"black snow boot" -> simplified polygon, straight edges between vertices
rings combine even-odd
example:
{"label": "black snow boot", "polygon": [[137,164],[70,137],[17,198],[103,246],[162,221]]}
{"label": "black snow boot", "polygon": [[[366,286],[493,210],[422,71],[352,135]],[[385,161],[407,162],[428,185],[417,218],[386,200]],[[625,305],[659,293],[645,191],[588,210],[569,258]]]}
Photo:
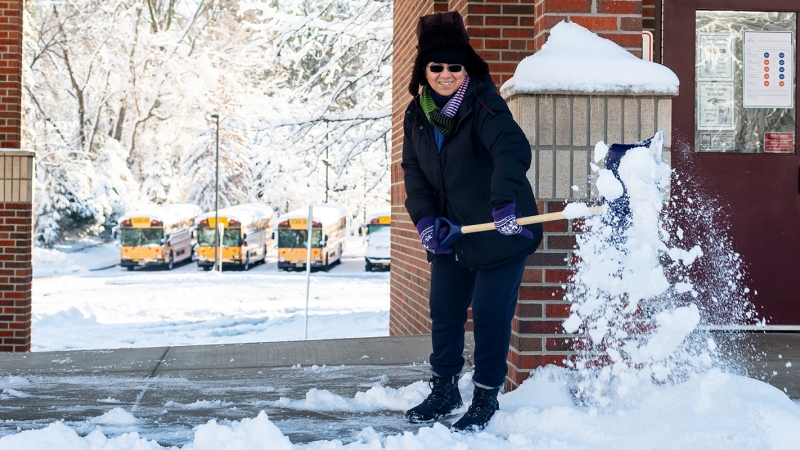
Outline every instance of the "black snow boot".
{"label": "black snow boot", "polygon": [[433,375],[429,383],[431,388],[431,392],[423,402],[405,413],[405,419],[411,423],[431,423],[443,416],[450,414],[455,410],[463,406],[462,398],[458,389],[458,377],[441,377]]}
{"label": "black snow boot", "polygon": [[452,431],[465,432],[472,432],[479,431],[485,428],[492,416],[499,408],[497,397],[500,388],[487,389],[476,386],[474,390],[474,396],[471,404],[464,416],[451,426]]}

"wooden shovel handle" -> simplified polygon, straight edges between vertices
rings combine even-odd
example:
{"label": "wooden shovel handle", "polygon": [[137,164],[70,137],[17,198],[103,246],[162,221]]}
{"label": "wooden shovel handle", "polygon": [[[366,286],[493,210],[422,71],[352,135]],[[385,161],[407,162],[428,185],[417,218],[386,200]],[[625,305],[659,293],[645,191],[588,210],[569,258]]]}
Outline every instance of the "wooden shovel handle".
{"label": "wooden shovel handle", "polygon": [[[524,225],[547,222],[559,220],[564,220],[569,219],[561,212],[552,213],[539,215],[520,218],[516,219],[519,225]],[[478,232],[494,230],[495,228],[494,223],[483,223],[485,224],[480,224],[465,226],[461,227],[461,233],[466,234]],[[592,207],[587,215],[592,215],[600,213],[602,211],[602,207]]]}

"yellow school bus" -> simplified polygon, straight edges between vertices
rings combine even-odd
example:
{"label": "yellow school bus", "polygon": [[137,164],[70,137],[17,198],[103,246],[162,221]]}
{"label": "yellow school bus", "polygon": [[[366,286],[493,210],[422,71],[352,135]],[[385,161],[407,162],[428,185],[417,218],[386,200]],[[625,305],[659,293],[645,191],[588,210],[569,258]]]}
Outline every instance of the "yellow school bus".
{"label": "yellow school bus", "polygon": [[[326,270],[331,266],[341,262],[346,240],[346,214],[344,208],[338,204],[313,204],[313,215],[311,247],[312,248],[311,261],[312,267]],[[306,265],[307,251],[308,207],[289,212],[278,219],[277,233],[278,237],[278,268],[283,270],[304,269]]]}
{"label": "yellow school bus", "polygon": [[386,227],[390,227],[391,223],[391,209],[386,209],[371,214],[367,216],[367,220],[365,226],[367,235],[375,231]]}
{"label": "yellow school bus", "polygon": [[272,246],[273,208],[260,204],[243,204],[219,210],[218,215],[213,211],[205,213],[197,218],[197,265],[207,271],[213,267],[216,261],[215,248],[215,215],[219,216],[219,222],[223,227],[222,238],[220,249],[223,268],[227,265],[242,269],[247,271],[253,264],[265,262],[268,251]]}
{"label": "yellow school bus", "polygon": [[175,263],[191,258],[194,241],[192,234],[195,218],[202,212],[197,205],[189,204],[169,204],[171,205],[154,206],[131,214],[127,214],[121,218],[119,224],[121,251],[121,266],[131,270],[138,266],[159,265],[171,270]]}

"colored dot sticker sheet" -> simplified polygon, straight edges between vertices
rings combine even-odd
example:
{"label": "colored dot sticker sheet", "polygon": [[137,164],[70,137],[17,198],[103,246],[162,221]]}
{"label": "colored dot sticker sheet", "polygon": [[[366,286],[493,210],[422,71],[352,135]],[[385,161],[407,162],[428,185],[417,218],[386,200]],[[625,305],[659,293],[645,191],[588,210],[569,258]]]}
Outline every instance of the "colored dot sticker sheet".
{"label": "colored dot sticker sheet", "polygon": [[793,32],[758,32],[744,31],[744,37],[743,108],[792,108],[794,103],[794,63]]}

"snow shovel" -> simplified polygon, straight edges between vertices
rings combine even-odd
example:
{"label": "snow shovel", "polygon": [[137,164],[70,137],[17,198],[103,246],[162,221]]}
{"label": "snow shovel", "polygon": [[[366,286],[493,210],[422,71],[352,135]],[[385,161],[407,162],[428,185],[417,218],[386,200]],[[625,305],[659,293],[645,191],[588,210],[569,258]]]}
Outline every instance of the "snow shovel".
{"label": "snow shovel", "polygon": [[[495,226],[493,222],[464,226],[459,225],[443,217],[439,217],[435,219],[434,228],[434,236],[438,236],[439,230],[444,226],[448,226],[449,230],[447,235],[439,245],[439,248],[445,248],[449,246],[462,235],[467,234],[485,231],[495,230]],[[554,212],[540,215],[517,218],[517,224],[521,225],[525,225],[569,219],[561,212]],[[602,207],[594,207],[589,209],[589,215],[599,214],[602,210]]]}
{"label": "snow shovel", "polygon": [[[649,147],[654,139],[663,141],[663,131],[659,131],[655,136],[633,144],[612,144],[609,148],[606,157],[605,165],[621,183],[623,187],[623,195],[612,201],[607,201],[604,197],[602,201],[608,205],[615,220],[615,227],[620,237],[623,231],[628,228],[630,220],[630,199],[627,190],[618,173],[619,164],[622,158],[628,150],[641,147]],[[462,235],[485,231],[496,230],[493,222],[481,224],[462,226],[442,217],[437,217],[434,223],[434,236],[439,236],[440,229],[444,226],[449,227],[448,233],[439,245],[439,248],[447,248]],[[524,225],[569,219],[561,212],[518,218],[517,224]],[[594,207],[589,209],[588,215],[598,214],[602,211],[602,207]],[[656,156],[660,160],[661,154]]]}

